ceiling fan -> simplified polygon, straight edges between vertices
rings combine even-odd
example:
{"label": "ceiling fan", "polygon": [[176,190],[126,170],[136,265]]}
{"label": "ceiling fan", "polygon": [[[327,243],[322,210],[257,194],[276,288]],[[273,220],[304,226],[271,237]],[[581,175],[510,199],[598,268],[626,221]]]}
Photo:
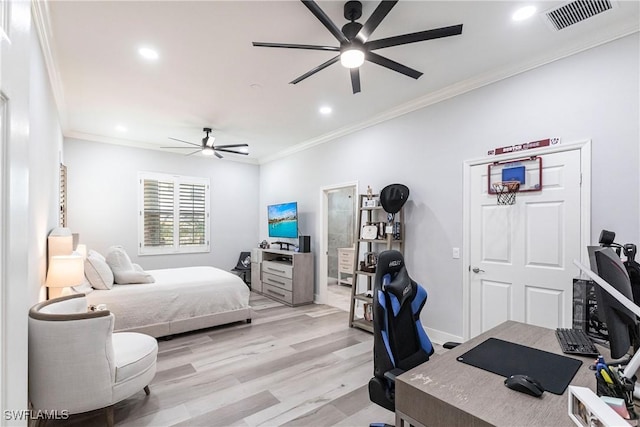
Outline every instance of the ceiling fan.
{"label": "ceiling fan", "polygon": [[362,16],[362,3],[358,1],[347,1],[344,6],[344,17],[351,22],[344,25],[340,30],[313,0],[300,0],[331,33],[340,43],[339,47],[314,45],[253,42],[253,46],[298,49],[330,51],[341,52],[337,56],[325,62],[290,82],[296,84],[329,66],[339,61],[345,67],[350,69],[352,88],[354,94],[361,92],[359,68],[366,60],[413,78],[418,79],[423,73],[377,54],[373,50],[434,39],[462,34],[462,24],[401,35],[375,40],[369,40],[370,36],[399,0],[382,0],[364,25],[355,21]]}
{"label": "ceiling fan", "polygon": [[[244,143],[242,144],[220,145],[214,145],[215,137],[209,135],[213,129],[204,127],[203,130],[206,134],[204,138],[202,139],[201,144],[190,142],[175,138],[169,137],[169,139],[188,144],[195,147],[199,147],[195,151],[193,147],[160,147],[167,149],[190,149],[194,151],[186,155],[190,156],[199,152],[205,155],[209,156],[214,155],[222,160],[223,156],[217,152],[224,152],[244,155],[248,155],[248,144]],[[233,148],[239,148],[236,150]]]}

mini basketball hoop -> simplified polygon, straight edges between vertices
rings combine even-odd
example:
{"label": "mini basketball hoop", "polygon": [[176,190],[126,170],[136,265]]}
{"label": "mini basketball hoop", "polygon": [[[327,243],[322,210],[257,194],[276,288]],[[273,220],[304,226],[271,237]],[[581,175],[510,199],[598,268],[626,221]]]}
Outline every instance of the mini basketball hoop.
{"label": "mini basketball hoop", "polygon": [[513,205],[516,200],[516,194],[519,190],[520,184],[518,181],[500,181],[492,184],[497,196],[497,205]]}

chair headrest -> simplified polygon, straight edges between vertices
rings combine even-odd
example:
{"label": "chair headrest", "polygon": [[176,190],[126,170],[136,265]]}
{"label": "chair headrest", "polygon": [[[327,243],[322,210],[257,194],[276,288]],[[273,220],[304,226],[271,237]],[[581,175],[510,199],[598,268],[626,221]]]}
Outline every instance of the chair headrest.
{"label": "chair headrest", "polygon": [[407,270],[403,267],[394,277],[389,274],[385,275],[385,279],[383,279],[383,290],[395,296],[399,303],[399,307],[403,306],[406,300],[413,296],[413,288],[412,281],[408,274]]}
{"label": "chair headrest", "polygon": [[412,280],[409,276],[405,266],[403,254],[396,250],[388,250],[380,253],[378,259],[376,270],[376,283],[380,283],[381,289],[394,295],[402,307],[406,299],[412,296],[413,292]]}
{"label": "chair headrest", "polygon": [[383,276],[388,273],[394,275],[401,270],[404,266],[404,259],[403,254],[396,250],[388,250],[380,253],[378,257],[378,260],[376,268],[376,273],[380,272],[381,276]]}

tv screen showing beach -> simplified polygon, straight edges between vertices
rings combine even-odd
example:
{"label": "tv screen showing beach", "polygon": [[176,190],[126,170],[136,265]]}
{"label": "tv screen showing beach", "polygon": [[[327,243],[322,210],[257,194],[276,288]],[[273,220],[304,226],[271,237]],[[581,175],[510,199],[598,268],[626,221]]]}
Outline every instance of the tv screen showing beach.
{"label": "tv screen showing beach", "polygon": [[297,202],[286,203],[268,206],[268,227],[269,237],[292,238],[298,238]]}

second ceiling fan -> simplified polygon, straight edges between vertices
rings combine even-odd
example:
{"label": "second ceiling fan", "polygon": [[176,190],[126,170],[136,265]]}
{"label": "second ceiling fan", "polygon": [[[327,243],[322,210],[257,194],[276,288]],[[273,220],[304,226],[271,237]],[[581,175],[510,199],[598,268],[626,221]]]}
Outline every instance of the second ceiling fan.
{"label": "second ceiling fan", "polygon": [[382,0],[364,25],[355,21],[362,16],[362,3],[358,1],[347,1],[344,6],[344,16],[349,22],[339,29],[316,3],[312,0],[300,0],[331,33],[340,43],[340,47],[312,45],[254,42],[252,46],[330,51],[341,53],[290,82],[296,84],[316,73],[339,61],[345,67],[350,69],[352,87],[354,95],[361,91],[359,68],[366,60],[413,78],[418,79],[423,73],[375,53],[373,50],[423,41],[462,34],[462,24],[374,40],[369,40],[370,36],[395,5],[397,1]]}

